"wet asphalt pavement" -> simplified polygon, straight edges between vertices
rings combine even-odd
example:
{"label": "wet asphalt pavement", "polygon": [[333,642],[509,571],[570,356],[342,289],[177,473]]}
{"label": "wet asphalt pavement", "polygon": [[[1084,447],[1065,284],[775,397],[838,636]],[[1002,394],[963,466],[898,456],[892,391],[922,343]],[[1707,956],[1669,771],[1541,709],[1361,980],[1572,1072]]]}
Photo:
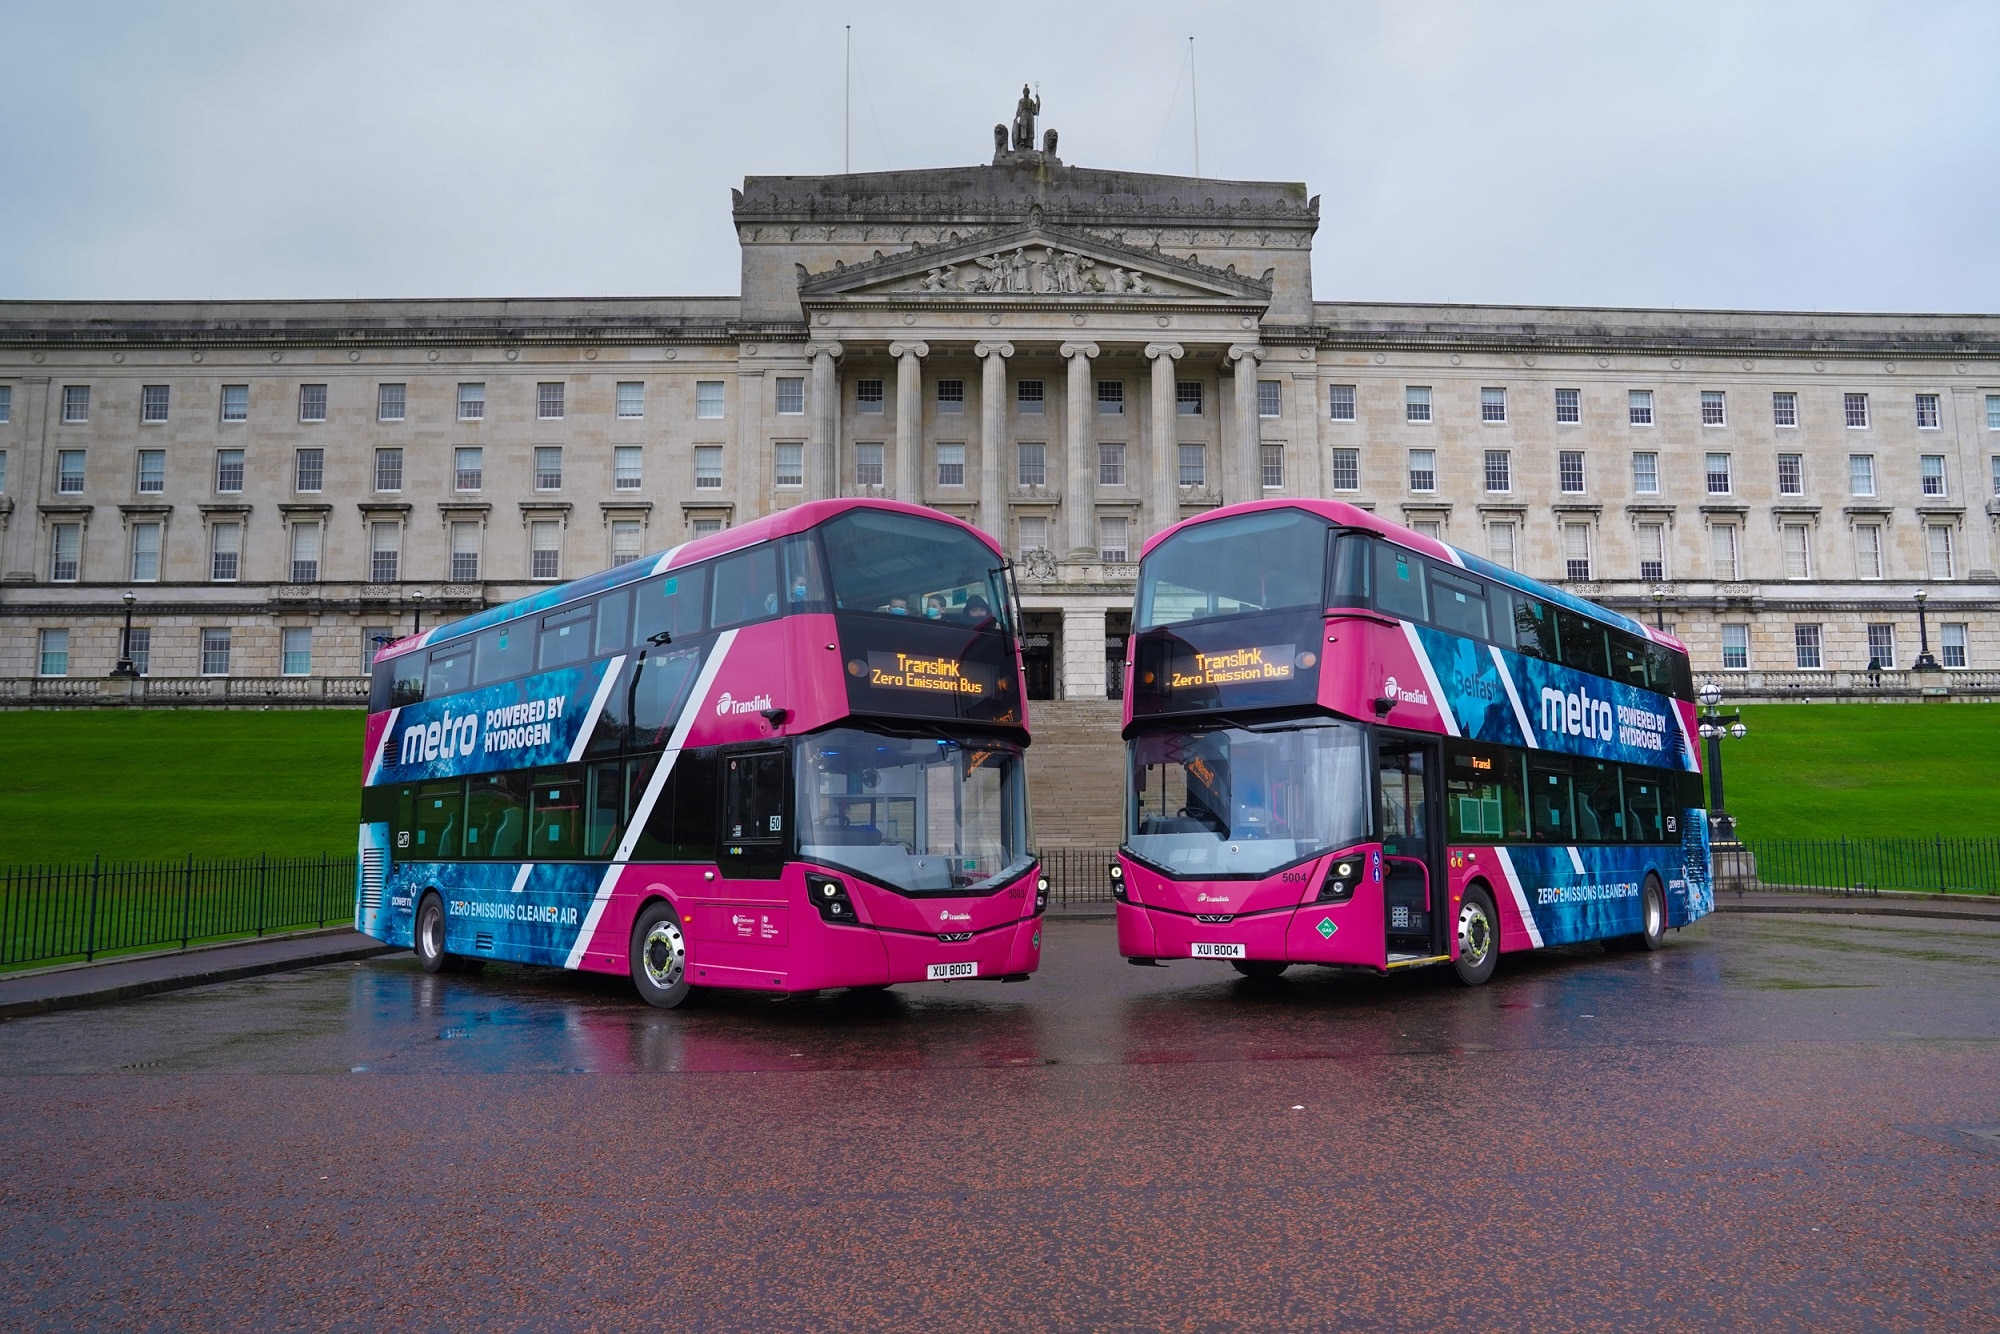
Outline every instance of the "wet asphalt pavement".
{"label": "wet asphalt pavement", "polygon": [[1379,981],[1303,969],[1262,987],[1208,962],[1138,970],[1117,960],[1109,922],[1050,922],[1042,972],[1028,984],[958,983],[785,999],[701,992],[680,1012],[648,1011],[616,982],[515,968],[429,978],[405,954],[0,1024],[0,1305],[10,1326],[309,1327],[1079,1328],[1748,1326],[1995,1328],[2000,1307],[2000,929],[1967,922],[1722,916],[1677,935],[1655,956],[1580,948],[1506,961],[1492,985],[1467,992],[1436,971]]}

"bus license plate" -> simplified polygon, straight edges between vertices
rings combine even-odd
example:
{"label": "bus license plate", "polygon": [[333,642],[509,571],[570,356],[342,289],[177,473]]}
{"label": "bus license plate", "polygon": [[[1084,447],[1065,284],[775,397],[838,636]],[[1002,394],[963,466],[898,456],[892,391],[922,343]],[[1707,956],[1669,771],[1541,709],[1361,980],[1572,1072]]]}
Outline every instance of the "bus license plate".
{"label": "bus license plate", "polygon": [[933,963],[927,967],[927,980],[957,980],[977,977],[978,973],[978,963],[973,961]]}
{"label": "bus license plate", "polygon": [[1191,957],[1196,958],[1223,959],[1241,959],[1247,957],[1247,946],[1239,943],[1216,943],[1198,942],[1191,945]]}

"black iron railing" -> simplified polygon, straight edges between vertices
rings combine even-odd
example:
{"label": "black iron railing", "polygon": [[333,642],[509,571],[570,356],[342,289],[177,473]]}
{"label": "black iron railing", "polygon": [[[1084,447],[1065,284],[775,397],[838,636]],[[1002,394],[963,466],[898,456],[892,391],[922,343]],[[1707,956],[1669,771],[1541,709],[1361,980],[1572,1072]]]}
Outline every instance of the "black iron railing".
{"label": "black iron railing", "polygon": [[1043,873],[1050,882],[1048,907],[1055,908],[1100,904],[1108,910],[1114,903],[1109,871],[1116,854],[1114,849],[1055,848],[1042,850],[1038,853]]}
{"label": "black iron railing", "polygon": [[1716,849],[1715,871],[1718,888],[1871,894],[1884,891],[2000,894],[2000,838],[1951,838],[1935,835],[1927,837],[1815,840],[1746,839],[1740,851],[1722,845]]}

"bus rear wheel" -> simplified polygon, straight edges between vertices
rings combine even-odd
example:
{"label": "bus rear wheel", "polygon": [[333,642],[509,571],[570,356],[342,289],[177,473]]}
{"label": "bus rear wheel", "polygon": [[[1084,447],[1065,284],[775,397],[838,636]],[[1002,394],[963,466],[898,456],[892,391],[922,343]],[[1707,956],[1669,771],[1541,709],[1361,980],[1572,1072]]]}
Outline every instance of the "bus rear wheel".
{"label": "bus rear wheel", "polygon": [[634,928],[630,953],[630,973],[638,993],[649,1005],[664,1009],[675,1008],[686,999],[691,989],[687,974],[687,946],[680,919],[671,905],[657,900],[643,910]]}
{"label": "bus rear wheel", "polygon": [[1664,890],[1657,876],[1649,874],[1642,890],[1642,932],[1632,939],[1634,944],[1646,951],[1656,951],[1664,947],[1667,926],[1667,911]]}
{"label": "bus rear wheel", "polygon": [[1289,966],[1287,962],[1271,960],[1231,960],[1231,967],[1243,976],[1255,981],[1272,981],[1280,977]]}
{"label": "bus rear wheel", "polygon": [[446,928],[445,914],[441,898],[434,892],[428,892],[422,898],[417,909],[413,932],[413,948],[424,971],[434,974],[446,971],[451,967],[451,957],[445,950]]}
{"label": "bus rear wheel", "polygon": [[1456,918],[1457,952],[1452,964],[1458,980],[1466,986],[1481,985],[1490,979],[1498,963],[1498,919],[1491,896],[1482,886],[1472,885],[1464,892]]}

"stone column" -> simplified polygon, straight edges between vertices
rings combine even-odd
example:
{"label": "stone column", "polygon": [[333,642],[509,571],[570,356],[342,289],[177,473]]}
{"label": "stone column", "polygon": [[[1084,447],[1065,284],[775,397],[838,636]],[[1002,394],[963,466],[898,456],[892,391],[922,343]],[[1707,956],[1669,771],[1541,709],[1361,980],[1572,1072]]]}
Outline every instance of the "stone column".
{"label": "stone column", "polygon": [[1107,697],[1105,647],[1106,612],[1102,607],[1067,607],[1063,609],[1062,652],[1062,696],[1066,699],[1102,699]]}
{"label": "stone column", "polygon": [[1067,467],[1064,502],[1071,559],[1095,560],[1098,549],[1092,527],[1094,512],[1095,472],[1091,374],[1092,359],[1100,352],[1095,342],[1064,342],[1059,350],[1068,363],[1065,403],[1065,440]]}
{"label": "stone column", "polygon": [[1009,539],[1005,525],[1006,512],[1004,474],[1006,383],[1005,361],[1015,353],[1010,342],[978,342],[974,349],[982,364],[981,407],[979,526],[1008,549]]}
{"label": "stone column", "polygon": [[922,438],[922,359],[928,355],[928,345],[922,342],[892,342],[889,347],[890,355],[897,361],[896,456],[894,497],[910,503],[921,503],[920,472],[919,464]]}
{"label": "stone column", "polygon": [[1184,354],[1180,344],[1148,344],[1144,354],[1152,361],[1151,412],[1154,497],[1153,531],[1159,532],[1179,520],[1178,486],[1177,422],[1175,398],[1176,362]]}
{"label": "stone column", "polygon": [[807,450],[807,494],[809,499],[823,499],[837,496],[840,489],[838,446],[841,394],[836,360],[845,350],[837,341],[820,344],[809,344],[806,349],[812,368],[812,437]]}
{"label": "stone column", "polygon": [[1226,442],[1223,472],[1223,503],[1230,504],[1261,498],[1258,443],[1260,438],[1257,396],[1258,367],[1266,352],[1257,344],[1238,344],[1230,347],[1228,353],[1234,373],[1230,439]]}

